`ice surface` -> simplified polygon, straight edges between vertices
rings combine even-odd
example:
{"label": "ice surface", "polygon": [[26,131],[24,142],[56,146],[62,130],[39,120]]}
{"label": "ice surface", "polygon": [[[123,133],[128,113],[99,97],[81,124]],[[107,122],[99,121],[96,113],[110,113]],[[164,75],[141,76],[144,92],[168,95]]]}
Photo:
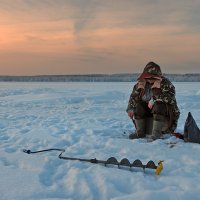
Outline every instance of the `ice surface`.
{"label": "ice surface", "polygon": [[[91,199],[99,200],[106,199],[125,200],[130,199],[161,200],[176,199],[187,200],[191,199],[195,200],[199,199],[200,183],[200,162],[199,158],[200,148],[199,144],[186,143],[173,137],[148,143],[144,139],[134,140],[129,140],[122,133],[134,130],[133,125],[125,112],[129,96],[134,83],[0,83],[0,153],[0,200],[30,200]],[[96,158],[104,161],[113,156],[120,160],[125,157],[132,161],[139,158],[145,165],[150,159],[156,163],[160,160],[164,160],[164,170],[160,176],[155,177],[153,170],[148,170],[144,173],[142,169],[121,169],[76,161],[65,161],[57,158],[59,152],[53,152],[30,155],[22,153],[23,148],[35,150],[50,148],[66,148],[65,156],[69,156],[85,158]],[[188,112],[191,112],[198,125],[200,125],[200,83],[174,83],[176,87],[177,99],[181,114],[177,131],[183,132],[184,123]],[[177,142],[176,147],[170,148],[169,142]]]}

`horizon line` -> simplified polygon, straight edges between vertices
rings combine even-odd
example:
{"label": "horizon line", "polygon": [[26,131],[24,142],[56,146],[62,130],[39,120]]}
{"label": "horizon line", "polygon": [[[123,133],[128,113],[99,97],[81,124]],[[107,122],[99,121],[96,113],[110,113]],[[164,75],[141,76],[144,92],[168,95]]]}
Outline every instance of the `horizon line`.
{"label": "horizon line", "polygon": [[[97,75],[101,76],[104,75],[104,76],[121,75],[137,75],[142,73],[137,72],[135,73],[99,73],[83,74],[43,74],[27,75],[1,75],[0,73],[0,77],[29,77],[46,76],[99,76]],[[194,73],[163,73],[163,77],[165,75],[200,75],[200,71],[199,73],[192,72]]]}

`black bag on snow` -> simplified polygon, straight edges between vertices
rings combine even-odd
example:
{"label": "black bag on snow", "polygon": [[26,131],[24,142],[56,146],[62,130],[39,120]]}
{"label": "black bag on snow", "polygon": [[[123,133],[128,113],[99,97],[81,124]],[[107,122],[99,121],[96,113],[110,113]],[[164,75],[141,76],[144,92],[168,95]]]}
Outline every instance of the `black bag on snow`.
{"label": "black bag on snow", "polygon": [[187,142],[200,143],[200,130],[197,125],[191,113],[189,111],[184,127],[184,138],[185,142]]}

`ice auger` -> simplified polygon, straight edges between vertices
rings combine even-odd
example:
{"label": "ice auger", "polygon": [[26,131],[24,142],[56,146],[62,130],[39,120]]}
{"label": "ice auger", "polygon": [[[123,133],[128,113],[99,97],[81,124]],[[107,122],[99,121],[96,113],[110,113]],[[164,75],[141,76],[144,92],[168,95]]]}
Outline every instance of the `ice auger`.
{"label": "ice auger", "polygon": [[136,168],[142,168],[144,171],[145,173],[145,169],[154,169],[156,175],[159,175],[163,169],[162,161],[159,161],[157,167],[156,165],[151,159],[147,164],[143,164],[139,159],[137,159],[131,163],[127,158],[123,158],[119,163],[118,161],[115,157],[111,157],[106,160],[99,160],[95,158],[91,159],[87,159],[74,157],[69,157],[63,156],[63,153],[66,151],[63,149],[59,149],[55,148],[57,149],[46,149],[37,151],[33,151],[24,149],[23,152],[28,154],[32,154],[49,151],[61,151],[61,152],[58,157],[59,158],[65,160],[75,160],[84,162],[88,162],[94,164],[103,164],[104,166],[113,165],[117,166],[118,168],[127,167],[131,170],[133,167]]}

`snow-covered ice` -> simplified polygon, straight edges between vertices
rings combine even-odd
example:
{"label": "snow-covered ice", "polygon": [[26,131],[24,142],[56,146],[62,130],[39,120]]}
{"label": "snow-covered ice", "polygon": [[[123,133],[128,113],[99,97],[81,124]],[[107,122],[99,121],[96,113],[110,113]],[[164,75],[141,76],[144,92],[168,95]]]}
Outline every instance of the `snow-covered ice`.
{"label": "snow-covered ice", "polygon": [[[128,100],[134,83],[5,83],[1,82],[0,88],[0,200],[28,200],[89,199],[102,200],[106,199],[125,200],[129,199],[152,200],[170,200],[195,200],[200,199],[199,193],[200,189],[200,144],[186,143],[173,137],[148,143],[144,139],[134,140],[128,140],[122,133],[134,130],[132,123],[125,112]],[[144,173],[142,169],[119,169],[115,167],[105,167],[101,165],[84,162],[59,160],[59,152],[49,152],[29,155],[22,152],[22,149],[40,150],[48,148],[63,148],[67,151],[63,155],[84,158],[94,158],[105,160],[112,156],[116,157],[119,161],[125,157],[132,161],[139,158],[145,165],[150,159],[156,163],[160,160],[164,160],[164,169],[161,175],[156,177],[153,170],[148,170]],[[181,114],[177,131],[183,132],[184,124],[189,110],[200,127],[200,83],[174,83],[176,87],[177,99]],[[177,142],[176,146],[171,149],[167,142]]]}

